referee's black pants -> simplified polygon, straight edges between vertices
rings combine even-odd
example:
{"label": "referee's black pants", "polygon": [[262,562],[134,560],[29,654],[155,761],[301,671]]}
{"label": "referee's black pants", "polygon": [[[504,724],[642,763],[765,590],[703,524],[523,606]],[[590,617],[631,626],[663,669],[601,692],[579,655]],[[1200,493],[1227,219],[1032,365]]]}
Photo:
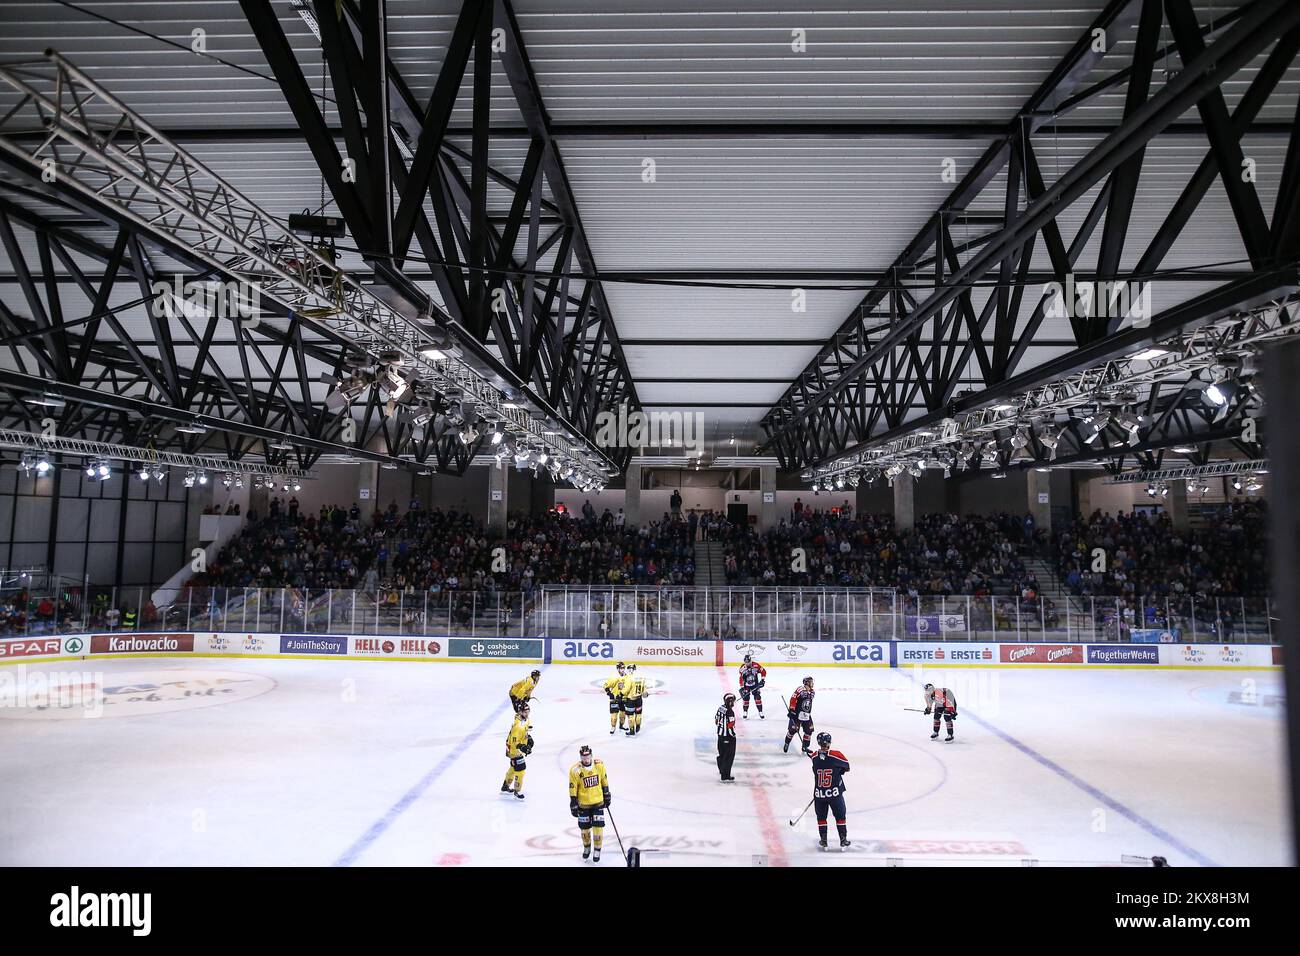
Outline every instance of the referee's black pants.
{"label": "referee's black pants", "polygon": [[719,736],[717,742],[718,752],[717,763],[721,779],[725,780],[730,777],[736,751],[736,736]]}

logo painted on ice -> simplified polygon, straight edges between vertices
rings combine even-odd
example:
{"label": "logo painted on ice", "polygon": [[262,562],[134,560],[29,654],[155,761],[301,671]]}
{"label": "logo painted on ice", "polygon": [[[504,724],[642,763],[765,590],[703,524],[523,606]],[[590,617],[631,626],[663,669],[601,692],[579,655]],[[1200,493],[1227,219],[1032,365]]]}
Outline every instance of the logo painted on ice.
{"label": "logo painted on ice", "polygon": [[595,641],[585,642],[568,641],[564,643],[563,657],[570,659],[577,658],[592,658],[611,659],[614,655],[614,649],[612,643]]}

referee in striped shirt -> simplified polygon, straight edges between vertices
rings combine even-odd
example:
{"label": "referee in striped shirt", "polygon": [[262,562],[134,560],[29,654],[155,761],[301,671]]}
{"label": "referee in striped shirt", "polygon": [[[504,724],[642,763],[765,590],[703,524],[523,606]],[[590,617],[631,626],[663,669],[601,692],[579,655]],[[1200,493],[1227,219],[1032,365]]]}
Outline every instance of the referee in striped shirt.
{"label": "referee in striped shirt", "polygon": [[736,751],[736,739],[734,706],[736,698],[734,694],[728,693],[723,696],[723,702],[715,714],[718,754],[717,761],[721,782],[735,781],[735,777],[730,774]]}

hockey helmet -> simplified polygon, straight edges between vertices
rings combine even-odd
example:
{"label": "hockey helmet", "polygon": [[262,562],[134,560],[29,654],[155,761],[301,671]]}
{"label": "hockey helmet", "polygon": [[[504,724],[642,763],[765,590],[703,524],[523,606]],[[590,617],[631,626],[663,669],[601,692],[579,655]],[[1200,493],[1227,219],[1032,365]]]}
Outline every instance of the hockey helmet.
{"label": "hockey helmet", "polygon": [[934,690],[934,685],[931,683],[927,683],[923,686],[925,691],[930,691]]}
{"label": "hockey helmet", "polygon": [[533,679],[540,679],[541,673],[539,669],[534,669],[530,675]]}
{"label": "hockey helmet", "polygon": [[816,739],[819,747],[825,748],[829,748],[832,741],[831,735],[826,732],[820,732]]}
{"label": "hockey helmet", "polygon": [[723,700],[724,704],[730,704],[734,703],[736,699],[736,695],[732,693],[728,692],[723,695]]}
{"label": "hockey helmet", "polygon": [[802,681],[803,686],[811,688],[814,683],[812,676],[805,676]]}
{"label": "hockey helmet", "polygon": [[591,766],[593,760],[591,746],[583,744],[579,749],[580,762],[584,766]]}
{"label": "hockey helmet", "polygon": [[743,662],[747,664],[752,662],[752,658],[750,654],[745,654],[743,658]]}

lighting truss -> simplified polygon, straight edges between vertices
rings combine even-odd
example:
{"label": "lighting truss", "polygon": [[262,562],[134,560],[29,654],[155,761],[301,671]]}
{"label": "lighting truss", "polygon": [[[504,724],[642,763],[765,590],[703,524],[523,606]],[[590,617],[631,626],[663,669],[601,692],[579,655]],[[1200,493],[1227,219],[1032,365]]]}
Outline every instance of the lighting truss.
{"label": "lighting truss", "polygon": [[1126,472],[1114,475],[1107,479],[1107,484],[1121,484],[1163,482],[1185,479],[1207,478],[1251,474],[1266,472],[1269,466],[1268,459],[1225,462],[1201,466],[1194,466]]}
{"label": "lighting truss", "polygon": [[[1103,301],[1115,305],[1115,289],[1133,291],[1167,270],[1161,266],[1216,182],[1226,193],[1252,269],[1166,312],[1184,325],[1199,321],[1193,307],[1246,308],[1294,291],[1300,212],[1290,191],[1276,204],[1271,223],[1253,181],[1241,176],[1244,143],[1266,105],[1291,106],[1279,89],[1300,50],[1300,5],[1291,0],[1257,0],[1239,6],[1231,20],[1211,15],[1207,25],[1189,0],[1108,0],[1087,30],[922,225],[919,231],[762,419],[766,450],[773,449],[788,469],[816,467],[862,450],[875,439],[900,437],[918,425],[908,420],[917,406],[929,421],[983,404],[979,396],[955,397],[962,384],[979,380],[985,392],[1002,393],[1012,379],[1039,375],[1035,385],[1071,374],[1076,370],[1131,351],[1120,348],[1133,330],[1120,328],[1132,310],[1094,309],[1075,300],[1066,311],[1075,350],[1036,364],[1028,357],[1058,296],[1033,297],[1033,265],[1047,256],[1050,280],[1065,289],[1076,279],[1112,290]],[[1191,111],[1200,113],[1207,152],[1169,207],[1154,234],[1129,228],[1147,146]],[[1102,136],[1053,176],[1044,176],[1042,149],[1059,119],[1085,107],[1123,83],[1125,106],[1097,130]],[[986,209],[995,202],[1004,214],[986,231],[954,233],[973,208]],[[1293,134],[1281,182],[1293,184],[1300,159]],[[997,287],[981,308],[973,290],[990,282]],[[1075,230],[1065,231],[1062,213],[1073,206]],[[1126,37],[1124,43],[1096,44],[1099,35]],[[1227,83],[1240,84],[1241,93],[1224,102]],[[1233,74],[1250,64],[1252,73],[1244,79]]]}
{"label": "lighting truss", "polygon": [[45,437],[40,434],[9,429],[0,429],[0,447],[32,451],[49,455],[61,454],[93,459],[107,459],[130,463],[154,464],[204,470],[211,472],[307,480],[316,477],[314,472],[286,466],[245,460],[234,461],[219,457],[172,452],[119,444],[64,437]]}
{"label": "lighting truss", "polygon": [[[931,459],[941,463],[945,453],[966,442],[997,441],[999,432],[1038,422],[1050,427],[1073,410],[1105,404],[1136,404],[1119,398],[1122,394],[1170,382],[1183,382],[1221,364],[1225,355],[1250,355],[1262,344],[1297,334],[1300,324],[1290,321],[1285,309],[1297,300],[1293,298],[1266,308],[1229,317],[1161,341],[1158,347],[1146,347],[1129,357],[1108,361],[1018,395],[997,400],[987,406],[945,421],[939,429],[921,428],[903,437],[883,442],[805,473],[820,479],[863,468],[880,468],[896,462]],[[1114,450],[1098,450],[1098,458],[1113,458]]]}
{"label": "lighting truss", "polygon": [[594,476],[617,474],[615,466],[594,446],[571,435],[543,434],[544,424],[519,405],[525,390],[446,352],[441,360],[424,355],[424,350],[446,345],[434,330],[450,327],[463,342],[467,336],[427,297],[410,318],[326,258],[56,52],[48,51],[43,58],[0,66],[0,80],[20,93],[20,100],[0,118],[0,150],[40,171],[51,170],[59,187],[111,212],[144,232],[187,247],[193,259],[281,304],[308,324],[352,342],[374,362],[384,352],[400,354],[404,366],[441,389],[457,389],[482,412],[490,413],[525,440],[564,456]]}

